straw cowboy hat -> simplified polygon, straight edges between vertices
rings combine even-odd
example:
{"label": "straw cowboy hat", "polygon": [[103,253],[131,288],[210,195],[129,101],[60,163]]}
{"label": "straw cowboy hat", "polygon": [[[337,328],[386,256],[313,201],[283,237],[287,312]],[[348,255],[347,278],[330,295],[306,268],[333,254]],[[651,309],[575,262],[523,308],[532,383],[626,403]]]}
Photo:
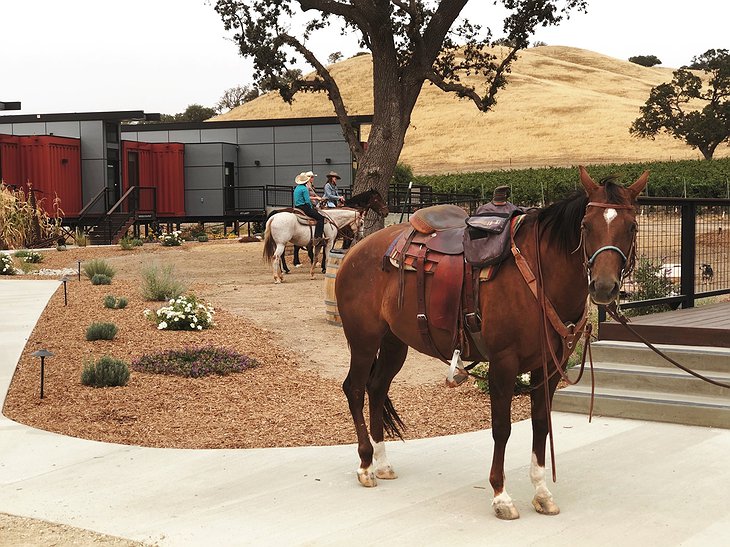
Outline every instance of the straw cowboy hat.
{"label": "straw cowboy hat", "polygon": [[316,177],[317,175],[311,171],[306,171],[308,172],[304,173],[306,176],[311,177]]}
{"label": "straw cowboy hat", "polygon": [[303,172],[301,173],[295,177],[295,183],[299,185],[308,183],[310,177],[307,173]]}
{"label": "straw cowboy hat", "polygon": [[334,178],[338,180],[342,178],[336,172],[332,171],[331,171],[327,174],[327,178]]}

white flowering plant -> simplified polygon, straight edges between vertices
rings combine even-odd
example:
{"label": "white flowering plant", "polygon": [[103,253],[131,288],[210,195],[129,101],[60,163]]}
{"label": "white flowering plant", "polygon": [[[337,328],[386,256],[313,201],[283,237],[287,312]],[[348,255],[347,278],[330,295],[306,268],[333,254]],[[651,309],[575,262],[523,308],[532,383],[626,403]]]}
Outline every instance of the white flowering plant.
{"label": "white flowering plant", "polygon": [[160,243],[164,246],[178,246],[182,245],[181,231],[177,230],[170,232],[163,232],[159,237]]}
{"label": "white flowering plant", "polygon": [[214,309],[203,302],[198,300],[193,294],[181,296],[175,299],[169,300],[168,305],[161,308],[155,311],[148,309],[144,310],[145,317],[154,322],[157,326],[157,330],[178,330],[197,331],[209,328],[213,326],[213,321]]}
{"label": "white flowering plant", "polygon": [[0,253],[0,275],[14,275],[16,272],[13,264],[13,260],[11,256],[4,253]]}

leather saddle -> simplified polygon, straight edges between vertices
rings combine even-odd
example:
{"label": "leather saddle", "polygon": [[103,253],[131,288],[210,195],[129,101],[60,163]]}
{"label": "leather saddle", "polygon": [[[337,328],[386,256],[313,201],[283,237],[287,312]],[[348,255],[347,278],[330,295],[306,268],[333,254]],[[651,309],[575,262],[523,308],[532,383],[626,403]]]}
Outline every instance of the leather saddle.
{"label": "leather saddle", "polygon": [[[472,252],[471,261],[466,252],[474,233],[479,232],[477,239],[488,240],[495,233],[501,236],[494,244],[502,261],[510,252],[510,229],[505,229],[517,209],[510,203],[511,209],[495,217],[486,209],[472,218],[461,208],[455,205],[438,205],[418,210],[409,220],[410,225],[400,232],[390,245],[383,259],[383,268],[397,267],[399,271],[399,304],[402,304],[405,270],[416,271],[417,322],[424,343],[431,353],[448,362],[454,349],[461,348],[462,354],[484,361],[489,359],[482,339],[478,297],[480,281],[487,280],[495,273],[498,261],[489,259],[490,267],[483,268],[486,258]],[[453,333],[450,348],[437,348],[430,334],[431,327]],[[430,291],[426,296],[425,275],[430,274]]]}

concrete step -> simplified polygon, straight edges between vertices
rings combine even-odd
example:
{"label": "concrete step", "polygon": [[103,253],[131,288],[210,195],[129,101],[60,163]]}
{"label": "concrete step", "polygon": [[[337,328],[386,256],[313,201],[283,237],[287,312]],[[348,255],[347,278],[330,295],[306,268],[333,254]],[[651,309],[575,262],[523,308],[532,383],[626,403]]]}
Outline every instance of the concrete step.
{"label": "concrete step", "polygon": [[[591,344],[594,363],[599,362],[607,362],[669,368],[673,370],[680,370],[643,344],[631,342],[609,341],[601,341]],[[730,372],[730,348],[703,347],[670,345],[656,345],[656,347],[681,364],[703,374],[707,372]]]}
{"label": "concrete step", "polygon": [[[665,422],[730,429],[730,401],[711,397],[654,391],[614,389],[597,386],[594,402],[594,415]],[[553,410],[565,412],[588,413],[590,402],[590,385],[579,385],[559,390],[554,397]]]}
{"label": "concrete step", "polygon": [[[681,393],[703,396],[716,397],[726,400],[730,405],[730,389],[710,384],[675,367],[670,368],[632,364],[594,362],[595,386],[604,386],[608,388],[625,390],[629,391],[636,390]],[[705,377],[730,385],[730,368],[724,372],[701,372]],[[590,371],[586,370],[580,384],[590,386]],[[571,369],[567,374],[574,382],[579,372],[575,369]]]}

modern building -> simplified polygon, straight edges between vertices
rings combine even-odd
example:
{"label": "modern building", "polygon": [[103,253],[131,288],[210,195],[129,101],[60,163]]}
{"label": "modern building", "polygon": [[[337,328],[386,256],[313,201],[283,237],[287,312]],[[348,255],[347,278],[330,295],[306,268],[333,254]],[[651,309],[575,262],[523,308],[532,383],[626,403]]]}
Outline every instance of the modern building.
{"label": "modern building", "polygon": [[[159,120],[159,115],[135,111],[55,114],[0,115],[0,176],[7,185],[28,188],[29,183],[39,195],[48,213],[54,215],[54,199],[63,211],[66,224],[90,226],[103,221],[115,225],[109,230],[124,231],[131,225],[154,222],[232,222],[262,220],[268,205],[290,205],[294,177],[302,171],[313,170],[323,185],[325,173],[335,169],[341,176],[340,186],[344,189],[351,187],[354,177],[353,157],[335,117],[160,124],[147,122]],[[352,120],[357,129],[371,122],[371,116],[358,116]]]}

